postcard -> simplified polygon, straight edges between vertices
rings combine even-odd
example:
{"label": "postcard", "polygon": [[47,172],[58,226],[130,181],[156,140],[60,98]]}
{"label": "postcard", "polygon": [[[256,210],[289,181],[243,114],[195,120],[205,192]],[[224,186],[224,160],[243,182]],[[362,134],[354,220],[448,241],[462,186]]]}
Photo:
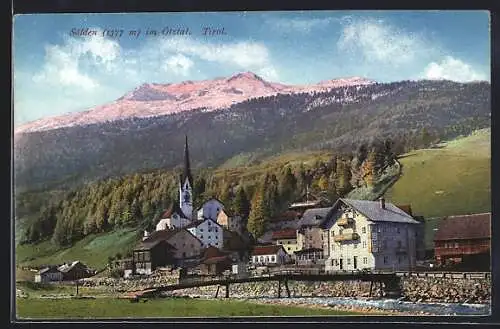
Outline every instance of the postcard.
{"label": "postcard", "polygon": [[412,316],[454,316],[489,315],[491,311],[490,243],[491,239],[491,92],[489,11],[259,11],[255,12],[187,12],[94,14],[16,14],[13,23],[13,154],[15,246],[15,300],[17,321],[36,320],[168,319],[172,318],[283,317]]}

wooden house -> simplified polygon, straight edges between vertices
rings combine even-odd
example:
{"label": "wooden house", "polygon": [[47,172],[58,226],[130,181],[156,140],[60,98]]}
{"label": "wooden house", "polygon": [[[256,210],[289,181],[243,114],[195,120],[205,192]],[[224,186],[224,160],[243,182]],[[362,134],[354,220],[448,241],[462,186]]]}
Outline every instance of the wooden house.
{"label": "wooden house", "polygon": [[174,256],[175,254],[175,248],[166,241],[159,239],[158,240],[144,241],[140,242],[133,252],[133,261],[136,274],[150,274],[158,267],[174,264],[175,260]]}
{"label": "wooden house", "polygon": [[63,273],[55,266],[51,266],[41,269],[35,276],[35,282],[39,282],[44,283],[48,282],[61,281],[63,280]]}
{"label": "wooden house", "polygon": [[[479,257],[482,255],[489,255],[491,242],[491,213],[478,214],[446,217],[442,220],[434,237],[435,253],[435,258],[438,265],[455,264],[463,262],[466,259],[471,260],[475,257]],[[489,259],[489,257],[483,257],[481,258]]]}

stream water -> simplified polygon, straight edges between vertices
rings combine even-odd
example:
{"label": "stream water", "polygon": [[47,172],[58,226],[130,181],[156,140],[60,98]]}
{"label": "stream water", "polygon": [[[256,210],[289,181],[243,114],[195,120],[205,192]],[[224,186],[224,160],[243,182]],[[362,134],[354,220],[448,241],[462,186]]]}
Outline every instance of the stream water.
{"label": "stream water", "polygon": [[491,304],[470,304],[448,303],[441,303],[411,302],[394,299],[363,299],[340,297],[298,297],[286,298],[260,297],[261,300],[277,301],[281,304],[304,303],[319,305],[338,306],[361,307],[359,308],[368,307],[381,310],[395,310],[405,312],[409,312],[418,314],[422,312],[426,314],[438,316],[452,316],[456,315],[475,316],[482,316],[491,314]]}

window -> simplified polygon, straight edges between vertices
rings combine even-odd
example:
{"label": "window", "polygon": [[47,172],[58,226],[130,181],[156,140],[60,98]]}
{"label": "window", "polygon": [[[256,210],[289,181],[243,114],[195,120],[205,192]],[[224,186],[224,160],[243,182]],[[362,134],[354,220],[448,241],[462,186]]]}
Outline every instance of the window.
{"label": "window", "polygon": [[275,255],[271,256],[271,261],[274,262],[276,261],[276,257],[274,256]]}
{"label": "window", "polygon": [[400,231],[400,227],[397,227],[397,232],[399,235]]}
{"label": "window", "polygon": [[289,247],[286,249],[289,251],[292,249]]}
{"label": "window", "polygon": [[[201,234],[200,239],[203,239],[203,235],[202,236]],[[174,246],[175,246],[175,245],[174,244]]]}
{"label": "window", "polygon": [[385,256],[383,258],[383,263],[386,264],[388,263],[388,258],[389,257]]}
{"label": "window", "polygon": [[367,257],[364,257],[363,260],[363,264],[367,264]]}
{"label": "window", "polygon": [[362,243],[363,248],[366,248],[367,247],[367,243],[368,242],[364,241]]}
{"label": "window", "polygon": [[362,233],[366,233],[366,227],[362,227]]}
{"label": "window", "polygon": [[398,256],[398,264],[401,264],[401,258],[402,257]]}
{"label": "window", "polygon": [[208,239],[211,240],[211,236],[209,236]]}
{"label": "window", "polygon": [[208,221],[208,225],[211,225],[211,221]]}
{"label": "window", "polygon": [[347,260],[347,265],[350,265],[351,264],[351,260],[349,257]]}
{"label": "window", "polygon": [[200,228],[200,232],[203,232],[203,228]]}
{"label": "window", "polygon": [[218,233],[218,228],[215,228],[215,232]]}
{"label": "window", "polygon": [[339,235],[342,235],[343,231],[343,229],[339,229]]}
{"label": "window", "polygon": [[332,238],[335,234],[333,229],[331,232],[331,233]]}
{"label": "window", "polygon": [[357,244],[356,242],[353,246],[354,250],[355,249],[357,248]]}
{"label": "window", "polygon": [[337,265],[336,264],[336,260],[332,259],[331,262],[331,266]]}
{"label": "window", "polygon": [[184,252],[182,253],[183,257],[186,257],[186,252]]}

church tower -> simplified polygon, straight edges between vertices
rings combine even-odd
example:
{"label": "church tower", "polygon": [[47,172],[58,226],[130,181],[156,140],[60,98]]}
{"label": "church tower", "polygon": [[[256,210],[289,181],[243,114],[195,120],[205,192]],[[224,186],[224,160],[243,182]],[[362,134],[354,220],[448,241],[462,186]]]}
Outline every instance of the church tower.
{"label": "church tower", "polygon": [[179,202],[182,212],[186,215],[188,219],[192,220],[193,204],[193,179],[191,174],[190,165],[188,145],[187,134],[185,138],[184,163],[184,167],[183,172],[180,177]]}

